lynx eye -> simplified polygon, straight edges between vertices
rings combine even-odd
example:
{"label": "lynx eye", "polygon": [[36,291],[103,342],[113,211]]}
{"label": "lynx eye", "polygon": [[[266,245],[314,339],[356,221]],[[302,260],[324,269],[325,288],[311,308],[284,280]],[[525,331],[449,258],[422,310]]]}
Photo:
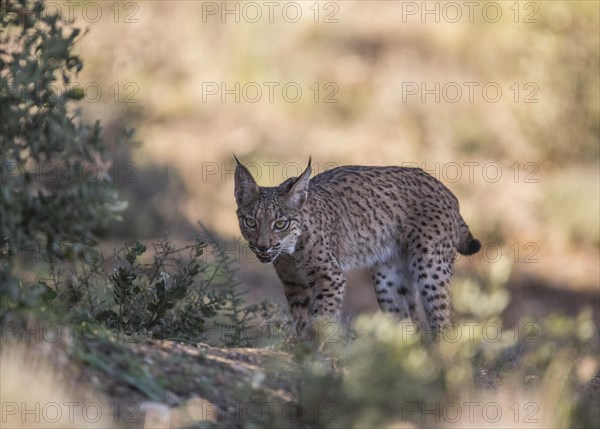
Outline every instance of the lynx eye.
{"label": "lynx eye", "polygon": [[289,225],[289,221],[285,220],[279,220],[275,222],[273,226],[273,229],[278,230],[285,230]]}
{"label": "lynx eye", "polygon": [[243,222],[246,227],[252,229],[256,227],[257,225],[257,221],[251,218],[243,218]]}

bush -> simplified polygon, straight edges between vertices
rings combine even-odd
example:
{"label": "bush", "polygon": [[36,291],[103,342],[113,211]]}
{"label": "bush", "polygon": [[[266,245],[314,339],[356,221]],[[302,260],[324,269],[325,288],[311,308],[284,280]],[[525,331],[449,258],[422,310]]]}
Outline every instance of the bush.
{"label": "bush", "polygon": [[[598,383],[598,356],[592,345],[596,328],[592,319],[592,312],[588,308],[575,319],[556,315],[537,321],[524,321],[514,329],[504,329],[496,322],[498,330],[485,328],[490,325],[466,320],[431,346],[425,346],[412,324],[398,322],[383,314],[357,318],[357,339],[349,343],[335,340],[328,344],[328,359],[311,356],[302,360],[301,378],[298,388],[300,405],[306,412],[307,421],[318,417],[319,427],[463,427],[506,426],[525,427],[535,422],[547,427],[597,427],[598,411],[591,403],[597,400],[597,394],[589,393]],[[317,404],[320,413],[313,413]],[[503,334],[496,339],[496,332]]]}
{"label": "bush", "polygon": [[[54,260],[64,257],[65,243],[79,243],[85,246],[93,242],[95,229],[117,218],[126,205],[119,197],[109,175],[104,172],[91,180],[85,169],[93,165],[95,170],[105,170],[110,164],[106,157],[100,124],[84,124],[74,106],[84,95],[81,90],[68,87],[83,66],[81,59],[70,52],[81,31],[71,26],[59,15],[46,13],[43,0],[34,2],[9,0],[1,2],[0,65],[0,149],[1,153],[0,236],[2,243],[0,274],[0,297],[3,309],[30,304],[41,294],[48,291],[44,288],[25,288],[15,274],[15,267],[21,263],[17,255],[41,253]],[[132,130],[124,133],[125,140],[131,137]]]}
{"label": "bush", "polygon": [[218,252],[213,261],[204,254],[209,244],[198,235],[195,244],[177,248],[167,239],[153,243],[154,252],[151,263],[142,264],[140,259],[146,251],[146,246],[138,241],[127,247],[122,264],[110,277],[110,298],[102,304],[104,309],[92,316],[98,321],[105,322],[107,326],[129,335],[141,335],[156,338],[174,338],[195,341],[205,341],[220,328],[227,328],[228,335],[217,339],[219,343],[231,345],[248,345],[242,334],[249,324],[256,321],[256,315],[269,311],[267,305],[246,305],[242,293],[238,291],[230,261],[223,252]]}
{"label": "bush", "polygon": [[[81,59],[70,52],[81,34],[59,15],[46,12],[43,0],[33,2],[11,0],[1,3],[0,64],[0,127],[2,188],[0,194],[0,237],[2,244],[0,258],[0,321],[13,309],[32,309],[46,311],[63,320],[88,325],[96,322],[126,335],[140,334],[158,338],[173,337],[196,340],[207,331],[206,321],[211,320],[212,327],[225,323],[230,326],[229,335],[221,339],[228,343],[241,344],[239,332],[261,307],[246,306],[234,282],[229,260],[221,252],[211,262],[205,258],[206,241],[198,240],[192,245],[176,248],[167,240],[155,242],[151,263],[140,262],[146,251],[146,246],[138,242],[126,246],[118,256],[119,267],[111,274],[106,272],[106,262],[93,232],[119,218],[127,204],[119,199],[116,187],[107,171],[110,166],[99,122],[89,126],[83,122],[75,103],[86,95],[79,89],[68,86],[83,67]],[[132,137],[133,130],[125,130],[122,137],[126,141]],[[101,173],[90,178],[89,170]]]}

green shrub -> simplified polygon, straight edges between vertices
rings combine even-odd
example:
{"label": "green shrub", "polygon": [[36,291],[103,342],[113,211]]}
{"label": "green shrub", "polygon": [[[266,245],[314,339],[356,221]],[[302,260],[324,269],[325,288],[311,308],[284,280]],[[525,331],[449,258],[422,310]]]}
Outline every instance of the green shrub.
{"label": "green shrub", "polygon": [[[139,262],[147,249],[140,241],[126,247],[117,256],[119,267],[111,274],[106,271],[107,262],[93,232],[117,219],[127,204],[120,200],[115,186],[107,170],[110,166],[99,123],[85,124],[75,106],[86,94],[70,85],[83,66],[82,60],[71,52],[81,32],[59,15],[46,11],[44,1],[33,2],[10,0],[1,2],[0,65],[0,139],[1,145],[0,246],[0,321],[12,310],[25,309],[49,312],[62,320],[90,325],[99,324],[128,335],[138,334],[161,338],[170,337],[198,340],[208,332],[207,321],[211,320],[210,330],[226,324],[228,334],[218,339],[227,343],[240,344],[244,341],[239,333],[259,310],[260,306],[246,306],[234,282],[229,260],[221,253],[212,262],[205,258],[206,241],[198,240],[192,245],[176,248],[167,240],[155,242],[152,263]],[[130,140],[134,131],[125,130],[122,140]]]}
{"label": "green shrub", "polygon": [[127,247],[122,265],[113,272],[109,289],[111,297],[105,309],[95,315],[96,320],[106,323],[110,327],[130,335],[137,334],[157,338],[174,338],[195,341],[208,341],[210,335],[223,331],[229,335],[217,337],[217,342],[234,345],[248,345],[242,333],[250,323],[257,323],[256,316],[261,312],[268,311],[266,304],[256,305],[247,305],[235,281],[231,262],[223,252],[218,252],[213,261],[207,258],[205,252],[209,243],[197,236],[195,244],[177,248],[167,239],[153,243],[154,250],[151,263],[142,264],[140,260],[147,248],[138,241]]}
{"label": "green shrub", "polygon": [[328,345],[326,357],[315,354],[305,356],[300,363],[302,376],[297,388],[300,404],[305,413],[307,423],[318,417],[318,427],[344,428],[367,427],[420,427],[453,426],[460,427],[505,426],[526,427],[534,422],[546,427],[596,427],[598,423],[597,407],[589,405],[597,399],[597,393],[590,393],[598,381],[599,361],[593,345],[595,328],[589,308],[575,319],[556,315],[537,321],[523,321],[513,329],[504,329],[498,322],[494,328],[489,330],[490,323],[460,322],[455,330],[447,333],[436,343],[426,346],[412,324],[398,322],[384,314],[359,317],[356,323],[357,338],[352,342],[333,341]]}
{"label": "green shrub", "polygon": [[167,238],[151,243],[151,252],[140,241],[130,244],[118,245],[115,264],[105,260],[101,247],[93,247],[94,252],[88,251],[71,253],[60,260],[39,262],[36,282],[30,288],[40,301],[35,307],[36,311],[75,327],[83,334],[92,330],[97,334],[110,331],[115,339],[129,337],[185,340],[195,342],[201,341],[220,345],[255,346],[246,334],[250,326],[258,323],[274,311],[266,302],[255,305],[247,305],[235,277],[231,262],[224,251],[220,250],[213,237],[198,235],[194,244],[177,247]]}
{"label": "green shrub", "polygon": [[[47,13],[43,0],[35,2],[8,0],[0,3],[0,101],[0,151],[1,156],[0,233],[2,248],[0,272],[0,297],[3,309],[29,304],[46,291],[43,287],[33,291],[25,286],[14,272],[21,261],[17,256],[35,252],[43,253],[50,259],[61,259],[66,242],[88,245],[94,241],[93,230],[119,217],[126,204],[119,198],[115,187],[105,170],[91,177],[88,166],[94,166],[93,170],[105,169],[109,164],[99,122],[90,125],[83,122],[75,105],[84,95],[82,91],[69,86],[84,65],[79,57],[70,53],[80,34],[80,30],[71,26],[59,15]],[[124,133],[125,140],[131,137],[132,131]]]}

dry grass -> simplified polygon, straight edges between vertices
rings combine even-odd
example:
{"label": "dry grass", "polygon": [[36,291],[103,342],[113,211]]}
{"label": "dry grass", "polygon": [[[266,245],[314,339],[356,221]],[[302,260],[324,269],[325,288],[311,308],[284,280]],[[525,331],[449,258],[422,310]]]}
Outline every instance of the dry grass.
{"label": "dry grass", "polygon": [[[26,343],[10,344],[3,339],[3,347],[0,353],[0,396],[2,400],[2,428],[37,428],[42,427],[65,428],[110,428],[114,426],[108,402],[97,392],[93,392],[84,386],[81,379],[77,378],[78,368],[66,355],[64,345],[51,342],[24,344]],[[48,331],[51,336],[56,331]]]}

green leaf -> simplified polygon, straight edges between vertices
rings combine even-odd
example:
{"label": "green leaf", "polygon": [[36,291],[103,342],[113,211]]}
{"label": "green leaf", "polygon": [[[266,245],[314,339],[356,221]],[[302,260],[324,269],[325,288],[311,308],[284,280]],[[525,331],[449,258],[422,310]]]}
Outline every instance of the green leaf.
{"label": "green leaf", "polygon": [[81,88],[71,88],[70,90],[65,93],[66,97],[70,99],[76,100],[80,100],[85,97],[85,91]]}
{"label": "green leaf", "polygon": [[97,321],[103,322],[111,320],[116,320],[118,317],[117,313],[112,310],[104,310],[97,315],[96,318]]}
{"label": "green leaf", "polygon": [[138,241],[136,241],[133,246],[129,249],[128,250],[126,257],[127,262],[131,265],[133,265],[137,258],[138,257],[142,255],[146,250],[146,246],[141,243]]}
{"label": "green leaf", "polygon": [[44,282],[39,282],[38,285],[41,289],[43,292],[41,293],[41,297],[45,302],[50,301],[56,298],[57,294],[55,290],[51,288]]}

